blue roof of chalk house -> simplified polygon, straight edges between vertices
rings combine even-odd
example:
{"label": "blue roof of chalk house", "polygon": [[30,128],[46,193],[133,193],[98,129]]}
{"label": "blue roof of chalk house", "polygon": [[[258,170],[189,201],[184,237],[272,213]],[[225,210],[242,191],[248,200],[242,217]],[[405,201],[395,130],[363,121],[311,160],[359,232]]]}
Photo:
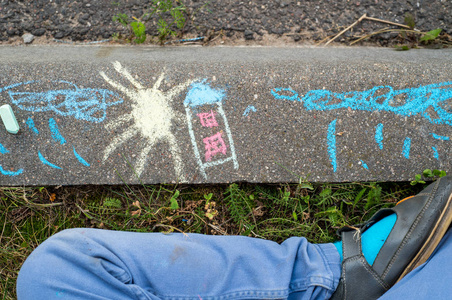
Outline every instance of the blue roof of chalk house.
{"label": "blue roof of chalk house", "polygon": [[224,90],[211,88],[209,84],[207,83],[205,78],[203,81],[199,82],[192,83],[186,97],[184,101],[184,105],[192,107],[198,106],[206,104],[213,104],[222,101],[226,94]]}

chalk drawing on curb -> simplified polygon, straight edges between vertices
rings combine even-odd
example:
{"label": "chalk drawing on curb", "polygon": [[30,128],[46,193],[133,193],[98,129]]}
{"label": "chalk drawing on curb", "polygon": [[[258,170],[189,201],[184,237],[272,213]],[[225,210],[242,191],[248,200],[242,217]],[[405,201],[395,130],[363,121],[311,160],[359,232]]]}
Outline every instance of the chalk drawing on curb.
{"label": "chalk drawing on curb", "polygon": [[[79,88],[73,83],[64,80],[45,82],[37,80],[17,83],[1,88],[0,93],[6,92],[14,105],[21,110],[35,113],[46,112],[52,112],[63,117],[71,117],[77,120],[98,123],[105,120],[108,107],[120,104],[124,101],[118,94],[109,90],[105,89]],[[48,123],[52,138],[58,145],[66,145],[66,140],[61,133],[56,121],[54,118],[49,118]],[[41,133],[30,116],[25,122],[30,130],[37,136]],[[61,167],[51,163],[38,150],[38,159],[45,165],[61,170]],[[20,169],[14,172],[5,170],[0,165],[0,174],[8,176],[16,176],[22,174],[25,169]],[[85,166],[89,167],[91,165],[77,153],[74,147],[74,154],[78,161]],[[44,85],[50,84],[58,85],[59,89],[49,90],[42,91]],[[4,154],[2,151],[2,147],[0,144],[0,153]],[[38,93],[32,90],[40,90]]]}
{"label": "chalk drawing on curb", "polygon": [[0,92],[7,91],[11,99],[12,103],[22,110],[34,112],[54,112],[61,116],[70,116],[76,119],[92,122],[102,122],[106,117],[106,111],[108,107],[122,103],[123,99],[116,93],[105,89],[97,89],[87,88],[81,89],[71,82],[65,81],[53,81],[52,83],[62,86],[68,86],[64,89],[54,90],[50,90],[43,92],[18,92],[13,90],[22,86],[33,89],[33,85],[40,84],[40,81],[28,81],[11,85],[0,89]]}
{"label": "chalk drawing on curb", "polygon": [[251,105],[249,105],[245,110],[243,114],[243,116],[248,116],[251,111],[254,112],[256,112],[257,111],[255,107]]}
{"label": "chalk drawing on curb", "polygon": [[62,168],[51,163],[42,155],[40,151],[38,151],[38,156],[41,162],[44,164],[56,169],[60,169]]}
{"label": "chalk drawing on curb", "polygon": [[436,147],[432,146],[433,154],[434,158],[438,160],[439,160],[439,155],[438,151]]}
{"label": "chalk drawing on curb", "polygon": [[369,170],[369,167],[368,166],[364,161],[360,160],[360,162],[363,168],[366,168],[364,169]]}
{"label": "chalk drawing on curb", "polygon": [[380,149],[383,149],[383,124],[381,123],[376,126],[376,128],[375,139]]}
{"label": "chalk drawing on curb", "polygon": [[0,164],[0,172],[2,175],[9,176],[15,176],[20,175],[23,171],[23,169],[20,169],[16,171],[12,171],[4,170],[2,166]]}
{"label": "chalk drawing on curb", "polygon": [[124,143],[126,143],[133,137],[140,134],[146,139],[146,146],[142,149],[135,166],[135,172],[139,177],[144,170],[148,154],[158,142],[166,142],[169,146],[176,176],[182,182],[186,181],[184,174],[184,168],[179,147],[176,138],[172,132],[173,121],[176,119],[176,113],[171,106],[172,100],[193,82],[190,80],[176,86],[166,92],[162,92],[159,88],[164,78],[164,73],[162,73],[154,84],[152,88],[146,88],[131,75],[118,61],[113,63],[114,69],[131,83],[135,87],[130,89],[111,79],[103,72],[99,72],[105,81],[115,88],[129,97],[132,102],[132,111],[130,115],[124,116],[111,121],[104,126],[108,129],[114,129],[131,122],[133,123],[120,135],[114,138],[110,144],[105,149],[103,153],[103,162]]}
{"label": "chalk drawing on curb", "polygon": [[[191,84],[184,102],[189,132],[195,156],[202,176],[207,179],[206,169],[232,161],[234,169],[238,169],[239,165],[238,163],[231,131],[223,108],[222,101],[226,95],[223,90],[215,89],[211,88],[210,85],[204,80],[201,82],[195,82]],[[211,134],[203,130],[203,127],[210,128],[217,133]],[[202,140],[203,147],[198,146],[198,139]],[[205,148],[202,156],[200,149]],[[217,114],[222,119],[216,120]],[[200,122],[195,122],[196,118],[194,116],[198,118]],[[195,115],[194,111],[200,112]]]}
{"label": "chalk drawing on curb", "polygon": [[[302,102],[306,110],[326,111],[344,109],[373,112],[374,111],[381,111],[390,112],[398,116],[404,117],[417,116],[422,117],[432,124],[452,126],[452,105],[450,101],[452,98],[452,81],[426,85],[422,85],[418,87],[396,90],[390,86],[378,86],[368,90],[337,93],[326,90],[312,90],[307,92],[304,96],[300,96],[296,91],[291,88],[275,88],[269,91],[276,100],[285,100]],[[328,153],[335,173],[336,170],[336,162],[335,137],[333,134],[335,133],[335,120],[329,124],[327,131]],[[375,140],[379,148],[383,150],[383,124],[379,123],[375,129]],[[407,159],[410,159],[411,139],[407,137],[403,143],[402,155]],[[438,135],[434,133],[429,133],[433,138],[442,141],[448,141],[451,137]],[[432,147],[434,157],[439,160],[439,155],[436,147]],[[361,165],[365,168],[364,164]]]}
{"label": "chalk drawing on curb", "polygon": [[332,166],[333,166],[333,170],[335,173],[337,169],[336,150],[336,125],[337,119],[335,119],[329,124],[327,132],[327,137],[328,151]]}
{"label": "chalk drawing on curb", "polygon": [[406,159],[409,159],[410,155],[411,143],[411,139],[407,137],[404,141],[402,153]]}

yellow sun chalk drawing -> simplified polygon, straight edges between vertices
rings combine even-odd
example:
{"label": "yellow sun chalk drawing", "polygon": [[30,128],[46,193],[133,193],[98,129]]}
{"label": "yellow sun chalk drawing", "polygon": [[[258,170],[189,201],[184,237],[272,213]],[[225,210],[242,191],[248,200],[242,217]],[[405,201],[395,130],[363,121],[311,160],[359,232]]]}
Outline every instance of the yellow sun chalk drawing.
{"label": "yellow sun chalk drawing", "polygon": [[140,134],[146,138],[146,146],[142,149],[135,166],[135,171],[139,177],[144,170],[148,154],[158,142],[164,142],[168,143],[173,161],[175,173],[177,178],[180,182],[185,182],[183,163],[181,157],[181,153],[174,135],[172,132],[173,121],[176,120],[176,113],[170,105],[173,100],[179,93],[190,85],[195,80],[188,80],[184,83],[178,85],[166,92],[162,92],[159,88],[164,78],[164,73],[161,74],[155,83],[152,88],[147,88],[137,81],[133,77],[117,60],[113,65],[116,71],[128,80],[135,88],[131,89],[125,87],[109,78],[104,72],[99,72],[106,82],[129,97],[132,101],[132,110],[130,115],[125,115],[111,121],[104,126],[108,129],[116,129],[131,122],[132,124],[120,135],[114,138],[104,151],[103,156],[103,163],[115,151],[123,144],[136,135]]}

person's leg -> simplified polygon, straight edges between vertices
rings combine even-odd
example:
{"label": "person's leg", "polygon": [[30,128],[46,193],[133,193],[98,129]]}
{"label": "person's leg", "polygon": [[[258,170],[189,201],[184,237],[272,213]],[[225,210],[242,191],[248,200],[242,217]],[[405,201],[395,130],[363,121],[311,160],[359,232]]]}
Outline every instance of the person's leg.
{"label": "person's leg", "polygon": [[314,245],[309,243],[303,238],[290,238],[281,244],[259,239],[237,236],[210,236],[194,234],[180,234],[136,233],[89,229],[73,229],[63,231],[50,238],[37,248],[25,262],[19,274],[17,289],[19,299],[54,299],[62,297],[68,299],[260,299],[308,299],[317,298],[328,299],[337,286],[340,276],[340,259],[336,248],[331,244]]}
{"label": "person's leg", "polygon": [[384,300],[397,299],[416,299],[420,300],[425,299],[449,299],[452,294],[452,232],[450,229],[443,238],[433,254],[428,261],[409,273],[384,294],[380,299]]}

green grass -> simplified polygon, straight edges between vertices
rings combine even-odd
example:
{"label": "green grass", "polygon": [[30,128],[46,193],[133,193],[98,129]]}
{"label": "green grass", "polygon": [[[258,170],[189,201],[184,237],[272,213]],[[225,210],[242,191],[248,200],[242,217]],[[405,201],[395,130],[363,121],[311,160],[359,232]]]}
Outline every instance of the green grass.
{"label": "green grass", "polygon": [[414,187],[407,183],[372,183],[310,184],[305,182],[300,184],[276,184],[272,185],[254,184],[206,185],[96,186],[74,187],[0,188],[0,299],[16,299],[15,284],[19,269],[26,257],[43,241],[57,232],[67,228],[86,227],[145,232],[181,232],[220,235],[243,235],[273,240],[280,242],[291,236],[306,236],[310,242],[330,242],[336,239],[335,230],[344,225],[360,223],[370,217],[374,212],[383,207],[393,206],[395,202],[405,197],[420,192],[421,184]]}

